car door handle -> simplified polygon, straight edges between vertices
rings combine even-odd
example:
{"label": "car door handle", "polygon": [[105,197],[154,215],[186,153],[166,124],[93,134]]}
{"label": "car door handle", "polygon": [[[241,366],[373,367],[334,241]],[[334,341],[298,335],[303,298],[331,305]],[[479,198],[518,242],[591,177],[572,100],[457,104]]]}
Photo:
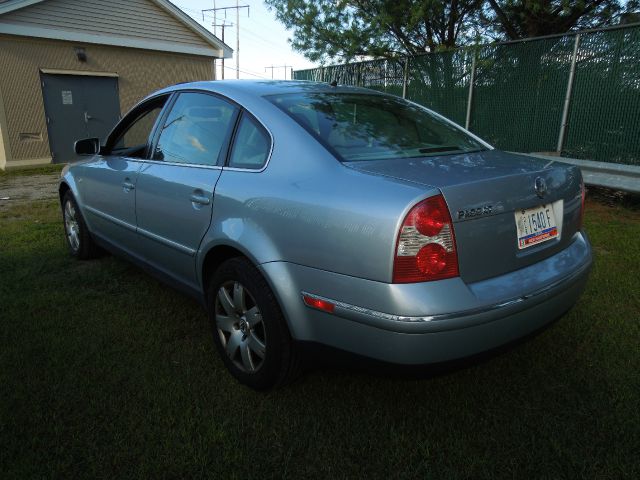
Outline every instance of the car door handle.
{"label": "car door handle", "polygon": [[123,188],[125,192],[128,192],[135,189],[135,184],[130,181],[129,179],[125,180],[123,184]]}
{"label": "car door handle", "polygon": [[190,197],[191,202],[195,204],[205,205],[209,205],[211,201],[209,197],[203,194],[197,193],[193,193]]}

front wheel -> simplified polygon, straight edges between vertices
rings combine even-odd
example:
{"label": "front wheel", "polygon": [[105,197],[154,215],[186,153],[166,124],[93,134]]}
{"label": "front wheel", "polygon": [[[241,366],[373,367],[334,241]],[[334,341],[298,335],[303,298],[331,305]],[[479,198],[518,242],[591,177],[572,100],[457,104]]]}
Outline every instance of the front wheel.
{"label": "front wheel", "polygon": [[91,236],[73,195],[71,191],[67,191],[64,196],[62,202],[62,210],[64,227],[66,240],[70,251],[72,255],[80,259],[84,260],[96,257],[99,250]]}
{"label": "front wheel", "polygon": [[279,306],[267,282],[257,269],[245,258],[233,258],[223,263],[214,274],[208,290],[208,312],[216,346],[225,365],[234,377],[244,384],[257,390],[264,390],[283,385],[293,380],[299,371],[299,365],[294,344]]}

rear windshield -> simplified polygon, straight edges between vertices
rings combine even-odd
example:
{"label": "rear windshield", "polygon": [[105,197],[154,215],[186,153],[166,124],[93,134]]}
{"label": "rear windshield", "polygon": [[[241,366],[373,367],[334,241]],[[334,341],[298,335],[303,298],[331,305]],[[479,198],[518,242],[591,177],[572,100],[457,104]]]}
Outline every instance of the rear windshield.
{"label": "rear windshield", "polygon": [[451,124],[422,108],[396,97],[371,94],[333,93],[301,93],[269,96],[269,100],[290,116],[313,135],[343,162],[431,156],[462,153],[485,150],[485,146]]}

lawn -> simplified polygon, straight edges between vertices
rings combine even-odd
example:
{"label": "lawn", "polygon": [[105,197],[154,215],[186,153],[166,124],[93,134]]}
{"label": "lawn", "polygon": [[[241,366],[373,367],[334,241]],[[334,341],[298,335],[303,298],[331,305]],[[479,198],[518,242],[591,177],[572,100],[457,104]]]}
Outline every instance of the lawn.
{"label": "lawn", "polygon": [[597,260],[586,293],[574,309],[535,338],[473,366],[420,380],[336,368],[311,371],[289,388],[265,394],[252,392],[233,381],[215,354],[205,314],[195,302],[160,283],[124,261],[108,256],[85,264],[71,259],[65,248],[58,206],[54,200],[14,207],[0,214],[0,470],[3,478],[183,478],[187,477],[256,478],[410,477],[444,479],[449,478],[640,478],[640,210],[636,205],[608,204],[589,198],[586,226],[594,245]]}

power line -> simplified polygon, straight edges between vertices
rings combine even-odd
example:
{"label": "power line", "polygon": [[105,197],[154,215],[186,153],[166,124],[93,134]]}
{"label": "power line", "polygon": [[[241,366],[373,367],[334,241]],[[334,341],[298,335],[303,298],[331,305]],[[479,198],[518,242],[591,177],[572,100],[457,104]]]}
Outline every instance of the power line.
{"label": "power line", "polygon": [[[254,77],[262,79],[268,79],[268,78],[262,75],[243,70],[238,70],[242,73],[253,76]],[[236,70],[234,67],[224,66],[224,68],[231,70]]]}
{"label": "power line", "polygon": [[[287,46],[278,44],[256,33],[252,30],[242,26],[240,30],[259,41],[269,44],[283,52],[290,53],[290,50],[285,47]],[[222,23],[226,22],[226,17],[218,17],[217,15],[210,13],[206,10],[202,11],[198,11],[190,8],[180,7],[184,10],[192,13],[193,14],[199,14],[203,16],[203,22],[210,21],[217,23]],[[258,21],[255,17],[251,17],[251,22],[256,23],[265,28],[273,28],[269,26],[262,22]],[[214,36],[216,32],[214,28]]]}
{"label": "power line", "polygon": [[240,17],[239,15],[240,9],[246,8],[249,17],[250,7],[249,5],[239,5],[239,0],[236,0],[236,5],[231,7],[215,7],[212,9],[206,9],[202,10],[203,20],[204,22],[204,16],[205,12],[214,11],[214,18],[217,11],[224,11],[234,9],[236,10],[236,23],[237,27],[236,32],[236,50],[235,54],[236,58],[236,78],[240,79],[239,78],[239,74],[240,70],[239,68],[240,46]]}
{"label": "power line", "polygon": [[[258,78],[268,78],[239,68],[239,38],[240,30],[245,34],[249,36],[250,43],[254,43],[258,42],[269,45],[276,51],[282,53],[290,54],[292,52],[286,46],[277,44],[271,40],[258,34],[252,29],[232,23],[227,23],[226,18],[226,11],[236,9],[236,14],[239,21],[239,8],[245,8],[249,11],[249,5],[240,5],[229,7],[216,7],[216,1],[214,0],[214,9],[197,10],[186,7],[179,7],[183,10],[192,13],[192,15],[201,15],[203,23],[207,24],[208,20],[212,21],[213,33],[217,36],[217,27],[222,27],[222,36],[221,40],[225,43],[225,28],[235,27],[237,40],[236,57],[236,78],[239,78],[239,72]],[[263,28],[273,28],[253,17],[250,21],[257,24]],[[224,58],[221,59],[222,67],[222,77],[224,80],[224,73],[225,69],[232,70],[232,68],[226,66]],[[224,17],[217,14],[220,10],[225,13]]]}
{"label": "power line", "polygon": [[273,66],[269,66],[265,67],[265,73],[267,69],[271,69],[271,79],[274,79],[274,70],[277,69],[283,68],[285,69],[285,73],[284,78],[286,81],[287,68],[294,68],[290,65],[283,65],[277,66],[271,65]]}

